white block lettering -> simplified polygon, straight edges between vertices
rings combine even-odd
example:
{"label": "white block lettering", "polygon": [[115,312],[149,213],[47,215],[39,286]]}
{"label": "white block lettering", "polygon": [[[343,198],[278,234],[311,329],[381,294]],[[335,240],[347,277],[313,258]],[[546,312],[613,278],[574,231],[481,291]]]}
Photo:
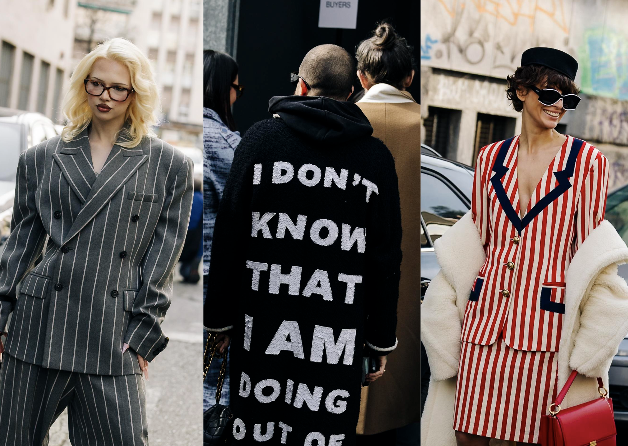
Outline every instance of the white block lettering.
{"label": "white block lettering", "polygon": [[260,218],[260,212],[252,212],[252,225],[251,236],[256,238],[261,229],[263,237],[269,239],[273,239],[269,228],[268,227],[268,223],[271,218],[276,214],[272,212],[263,213],[265,214]]}
{"label": "white block lettering", "polygon": [[304,236],[305,229],[307,218],[307,216],[303,215],[298,215],[296,226],[287,214],[283,213],[279,213],[279,220],[277,228],[276,238],[284,238],[286,230],[287,228],[294,240],[302,240]]}
{"label": "white block lettering", "polygon": [[293,178],[294,174],[294,170],[293,165],[287,162],[283,162],[279,161],[274,163],[273,169],[272,184],[281,184],[289,182]]}
{"label": "white block lettering", "polygon": [[[349,398],[350,395],[348,391],[346,390],[337,389],[330,392],[327,396],[325,400],[325,405],[328,412],[335,414],[342,414],[346,409],[348,403],[344,400],[340,400],[340,398]],[[338,399],[336,402],[336,397]]]}
{"label": "white block lettering", "polygon": [[307,385],[303,383],[299,383],[294,401],[294,407],[299,408],[303,407],[303,402],[307,405],[310,410],[314,411],[318,411],[319,409],[323,391],[323,387],[315,386],[313,392],[310,391]]}
{"label": "white block lettering", "polygon": [[354,300],[355,290],[355,283],[362,283],[362,275],[348,275],[340,273],[338,277],[338,280],[347,284],[347,288],[345,298],[345,304],[352,304]]}
{"label": "white block lettering", "polygon": [[354,354],[355,344],[356,329],[342,329],[337,342],[334,337],[333,328],[316,325],[313,334],[312,346],[310,360],[312,362],[322,362],[323,352],[326,352],[326,359],[328,364],[338,364],[340,357],[344,352],[343,364],[348,365],[352,364]]}
{"label": "white block lettering", "polygon": [[313,294],[318,294],[322,296],[324,300],[333,301],[332,292],[327,272],[323,270],[319,270],[317,269],[312,275],[302,293],[302,296],[309,297]]}
{"label": "white block lettering", "polygon": [[351,226],[343,223],[342,226],[341,249],[348,252],[357,241],[357,250],[360,254],[365,252],[365,229],[363,228],[356,227],[352,233],[351,230]]}
{"label": "white block lettering", "polygon": [[253,270],[251,288],[253,290],[258,291],[260,278],[260,271],[268,271],[268,264],[266,263],[255,262],[251,261],[246,261],[247,268],[248,268]]}
{"label": "white block lettering", "polygon": [[372,192],[374,192],[378,195],[378,186],[365,178],[362,179],[362,184],[367,188],[366,195],[366,202],[368,203]]}
{"label": "white block lettering", "polygon": [[304,359],[304,352],[298,323],[295,321],[283,321],[273,338],[265,353],[271,355],[277,355],[282,351],[291,351],[296,358]]}
{"label": "white block lettering", "polygon": [[[321,172],[320,168],[315,165],[311,164],[305,164],[301,166],[298,172],[298,178],[300,182],[304,185],[308,187],[312,187],[316,185],[320,182],[321,176]],[[308,179],[307,174],[308,172],[312,172],[313,174],[311,179]]]}
{"label": "white block lettering", "polygon": [[262,164],[255,164],[254,167],[253,184],[258,186],[261,182],[262,166]]}
{"label": "white block lettering", "polygon": [[[310,237],[313,242],[319,245],[324,246],[328,246],[334,243],[338,236],[338,226],[332,220],[324,219],[320,219],[315,221],[312,225],[310,229]],[[324,227],[328,229],[328,233],[326,237],[322,238],[319,234]]]}
{"label": "white block lettering", "polygon": [[269,293],[274,294],[279,294],[280,285],[287,284],[289,287],[288,293],[291,295],[299,295],[302,268],[299,266],[292,266],[289,274],[281,274],[281,265],[272,263],[270,272]]}
{"label": "white block lettering", "polygon": [[252,333],[253,317],[250,316],[245,314],[245,323],[244,344],[244,349],[248,351],[250,351],[250,349]]}
{"label": "white block lettering", "polygon": [[280,421],[279,423],[278,421],[278,426],[282,429],[281,444],[287,444],[287,434],[292,431],[292,427],[291,427]]}
{"label": "white block lettering", "polygon": [[342,168],[339,176],[334,168],[329,167],[325,167],[324,183],[324,187],[331,187],[333,181],[337,187],[345,191],[348,175],[348,170]]}
{"label": "white block lettering", "polygon": [[[257,383],[254,389],[255,396],[260,403],[269,403],[275,401],[280,394],[281,390],[280,384],[277,380],[271,379],[266,379]],[[263,390],[267,387],[272,387],[272,393],[269,395],[264,395]]]}
{"label": "white block lettering", "polygon": [[246,434],[246,428],[244,423],[241,419],[237,418],[234,420],[233,431],[233,437],[238,440],[243,440]]}
{"label": "white block lettering", "polygon": [[254,433],[253,437],[255,441],[262,442],[269,440],[273,437],[274,429],[274,422],[268,422],[266,428],[266,433],[264,434],[261,433],[261,424],[254,424]]}
{"label": "white block lettering", "polygon": [[248,397],[250,395],[251,389],[252,386],[250,377],[246,374],[247,373],[242,372],[240,384],[239,389],[239,395],[244,398]]}
{"label": "white block lettering", "polygon": [[[323,434],[319,432],[310,432],[306,437],[305,441],[304,446],[325,446],[325,438]],[[316,443],[313,442],[316,441]]]}

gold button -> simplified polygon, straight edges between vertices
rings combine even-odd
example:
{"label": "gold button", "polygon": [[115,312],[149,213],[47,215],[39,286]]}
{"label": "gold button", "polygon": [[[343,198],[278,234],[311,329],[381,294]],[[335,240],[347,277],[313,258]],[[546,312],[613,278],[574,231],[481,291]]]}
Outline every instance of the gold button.
{"label": "gold button", "polygon": [[511,271],[514,270],[515,265],[512,261],[506,263],[507,268]]}
{"label": "gold button", "polygon": [[517,236],[515,236],[515,237],[511,239],[512,242],[518,245],[520,241],[520,238]]}
{"label": "gold button", "polygon": [[501,291],[502,295],[507,298],[510,296],[510,291],[506,289],[505,289]]}

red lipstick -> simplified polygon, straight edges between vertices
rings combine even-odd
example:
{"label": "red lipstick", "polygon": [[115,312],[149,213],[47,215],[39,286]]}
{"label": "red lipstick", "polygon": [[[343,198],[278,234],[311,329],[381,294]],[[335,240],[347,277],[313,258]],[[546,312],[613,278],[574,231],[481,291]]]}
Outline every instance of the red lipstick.
{"label": "red lipstick", "polygon": [[110,107],[105,104],[99,104],[98,106],[97,104],[97,109],[101,112],[105,113],[110,111],[111,109],[111,107]]}

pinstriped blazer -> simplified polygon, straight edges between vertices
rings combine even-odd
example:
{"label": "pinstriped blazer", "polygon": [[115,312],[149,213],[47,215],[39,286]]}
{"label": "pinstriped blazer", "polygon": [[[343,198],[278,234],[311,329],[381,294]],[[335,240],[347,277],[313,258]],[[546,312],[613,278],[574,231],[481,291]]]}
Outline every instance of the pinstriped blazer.
{"label": "pinstriped blazer", "polygon": [[[4,329],[9,313],[13,312],[6,349],[7,353],[23,361],[49,368],[93,374],[116,375],[141,373],[133,349],[149,362],[166,347],[168,340],[159,326],[169,306],[173,283],[173,272],[184,242],[190,214],[193,192],[192,161],[160,139],[146,137],[132,150],[117,145],[130,137],[124,127],[99,175],[93,171],[87,129],[69,143],[55,137],[24,152],[19,162],[11,233],[0,255],[0,329]],[[131,347],[123,354],[121,350],[125,341]]]}

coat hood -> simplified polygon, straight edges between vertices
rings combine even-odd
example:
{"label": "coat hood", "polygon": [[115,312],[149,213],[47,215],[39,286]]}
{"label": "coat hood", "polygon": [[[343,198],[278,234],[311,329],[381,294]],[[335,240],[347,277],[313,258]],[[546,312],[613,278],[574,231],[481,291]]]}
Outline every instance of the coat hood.
{"label": "coat hood", "polygon": [[340,143],[350,141],[357,138],[369,136],[373,133],[373,129],[368,120],[358,106],[352,103],[337,101],[327,97],[305,96],[277,96],[272,98],[269,103],[269,112],[280,117],[292,130],[299,134],[319,142]]}

